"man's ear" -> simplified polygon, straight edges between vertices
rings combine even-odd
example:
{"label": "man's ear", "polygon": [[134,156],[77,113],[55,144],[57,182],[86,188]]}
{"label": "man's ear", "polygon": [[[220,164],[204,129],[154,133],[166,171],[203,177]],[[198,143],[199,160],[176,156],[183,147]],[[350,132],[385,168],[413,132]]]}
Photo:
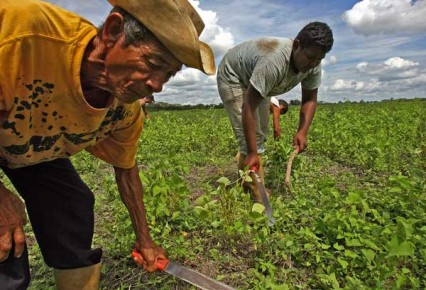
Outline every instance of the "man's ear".
{"label": "man's ear", "polygon": [[105,21],[103,28],[102,35],[102,40],[105,44],[107,48],[109,48],[115,45],[115,43],[119,40],[122,35],[124,27],[124,20],[122,15],[118,13],[111,13],[107,18]]}
{"label": "man's ear", "polygon": [[293,50],[295,50],[300,47],[300,41],[298,39],[294,39],[293,43],[292,47],[293,45]]}

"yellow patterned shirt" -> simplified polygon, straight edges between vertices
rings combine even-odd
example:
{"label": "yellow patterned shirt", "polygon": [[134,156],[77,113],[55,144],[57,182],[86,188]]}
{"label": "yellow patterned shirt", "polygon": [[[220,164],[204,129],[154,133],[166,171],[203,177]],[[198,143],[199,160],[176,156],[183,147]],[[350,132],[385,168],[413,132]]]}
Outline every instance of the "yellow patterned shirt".
{"label": "yellow patterned shirt", "polygon": [[98,109],[92,107],[84,100],[80,80],[80,68],[85,48],[97,33],[93,25],[81,17],[46,2],[35,0],[0,0],[0,156],[10,168],[22,167],[58,158],[68,157],[84,149],[116,167],[127,168],[134,166],[139,137],[142,130],[142,116],[139,103],[125,104],[115,99],[108,108]]}

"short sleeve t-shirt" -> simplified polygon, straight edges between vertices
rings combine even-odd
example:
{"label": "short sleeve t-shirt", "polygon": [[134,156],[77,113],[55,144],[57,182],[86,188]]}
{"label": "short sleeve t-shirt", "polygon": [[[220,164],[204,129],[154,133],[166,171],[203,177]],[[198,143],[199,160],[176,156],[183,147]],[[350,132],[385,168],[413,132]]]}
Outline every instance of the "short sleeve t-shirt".
{"label": "short sleeve t-shirt", "polygon": [[291,67],[290,62],[293,40],[285,38],[262,38],[245,42],[229,50],[221,62],[218,69],[218,77],[221,78],[229,84],[241,85],[248,87],[249,83],[264,97],[276,96],[287,92],[300,83],[304,89],[312,90],[319,87],[321,80],[321,64],[305,73],[300,73],[296,74]]}
{"label": "short sleeve t-shirt", "polygon": [[[7,162],[7,166],[11,168],[23,167],[58,158],[66,158],[84,149],[116,167],[127,168],[134,166],[139,136],[142,129],[142,113],[138,103],[124,104],[115,98],[109,108],[97,109],[92,107],[85,101],[80,84],[80,68],[86,46],[97,34],[96,28],[85,19],[44,1],[26,0],[1,0],[0,6],[0,157]],[[15,19],[24,19],[18,25]]]}

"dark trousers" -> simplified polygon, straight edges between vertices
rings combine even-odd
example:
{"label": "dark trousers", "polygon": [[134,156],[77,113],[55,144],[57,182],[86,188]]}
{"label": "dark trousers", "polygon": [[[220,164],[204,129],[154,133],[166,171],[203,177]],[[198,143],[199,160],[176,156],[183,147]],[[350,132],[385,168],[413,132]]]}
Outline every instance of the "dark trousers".
{"label": "dark trousers", "polygon": [[26,246],[23,255],[18,259],[13,257],[13,253],[14,249],[12,247],[11,253],[8,258],[4,261],[0,263],[0,290],[24,290],[28,287],[30,280],[30,274],[28,260],[28,254]]}
{"label": "dark trousers", "polygon": [[[59,269],[71,269],[93,265],[101,262],[102,249],[91,249],[94,227],[94,197],[92,192],[81,179],[69,159],[56,159],[56,160],[16,169],[2,168],[4,172],[9,178],[18,192],[25,201],[27,212],[34,232],[45,262],[48,266]],[[19,288],[3,288],[3,276],[10,276],[10,273],[3,271],[0,266],[0,289],[21,289]],[[12,258],[11,263],[19,263],[19,259]],[[22,267],[28,267],[28,262],[22,263]]]}

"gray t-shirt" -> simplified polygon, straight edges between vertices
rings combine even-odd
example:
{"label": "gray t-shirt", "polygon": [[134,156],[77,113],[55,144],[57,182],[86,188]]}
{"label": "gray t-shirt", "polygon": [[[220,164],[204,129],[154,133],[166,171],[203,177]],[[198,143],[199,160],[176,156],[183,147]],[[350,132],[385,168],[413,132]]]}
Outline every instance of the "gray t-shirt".
{"label": "gray t-shirt", "polygon": [[312,90],[318,88],[321,82],[321,64],[305,73],[296,74],[291,67],[290,62],[293,40],[286,38],[261,38],[242,43],[229,50],[221,62],[218,69],[218,76],[232,86],[232,84],[248,87],[249,82],[264,98],[286,93],[300,83],[304,89]]}

